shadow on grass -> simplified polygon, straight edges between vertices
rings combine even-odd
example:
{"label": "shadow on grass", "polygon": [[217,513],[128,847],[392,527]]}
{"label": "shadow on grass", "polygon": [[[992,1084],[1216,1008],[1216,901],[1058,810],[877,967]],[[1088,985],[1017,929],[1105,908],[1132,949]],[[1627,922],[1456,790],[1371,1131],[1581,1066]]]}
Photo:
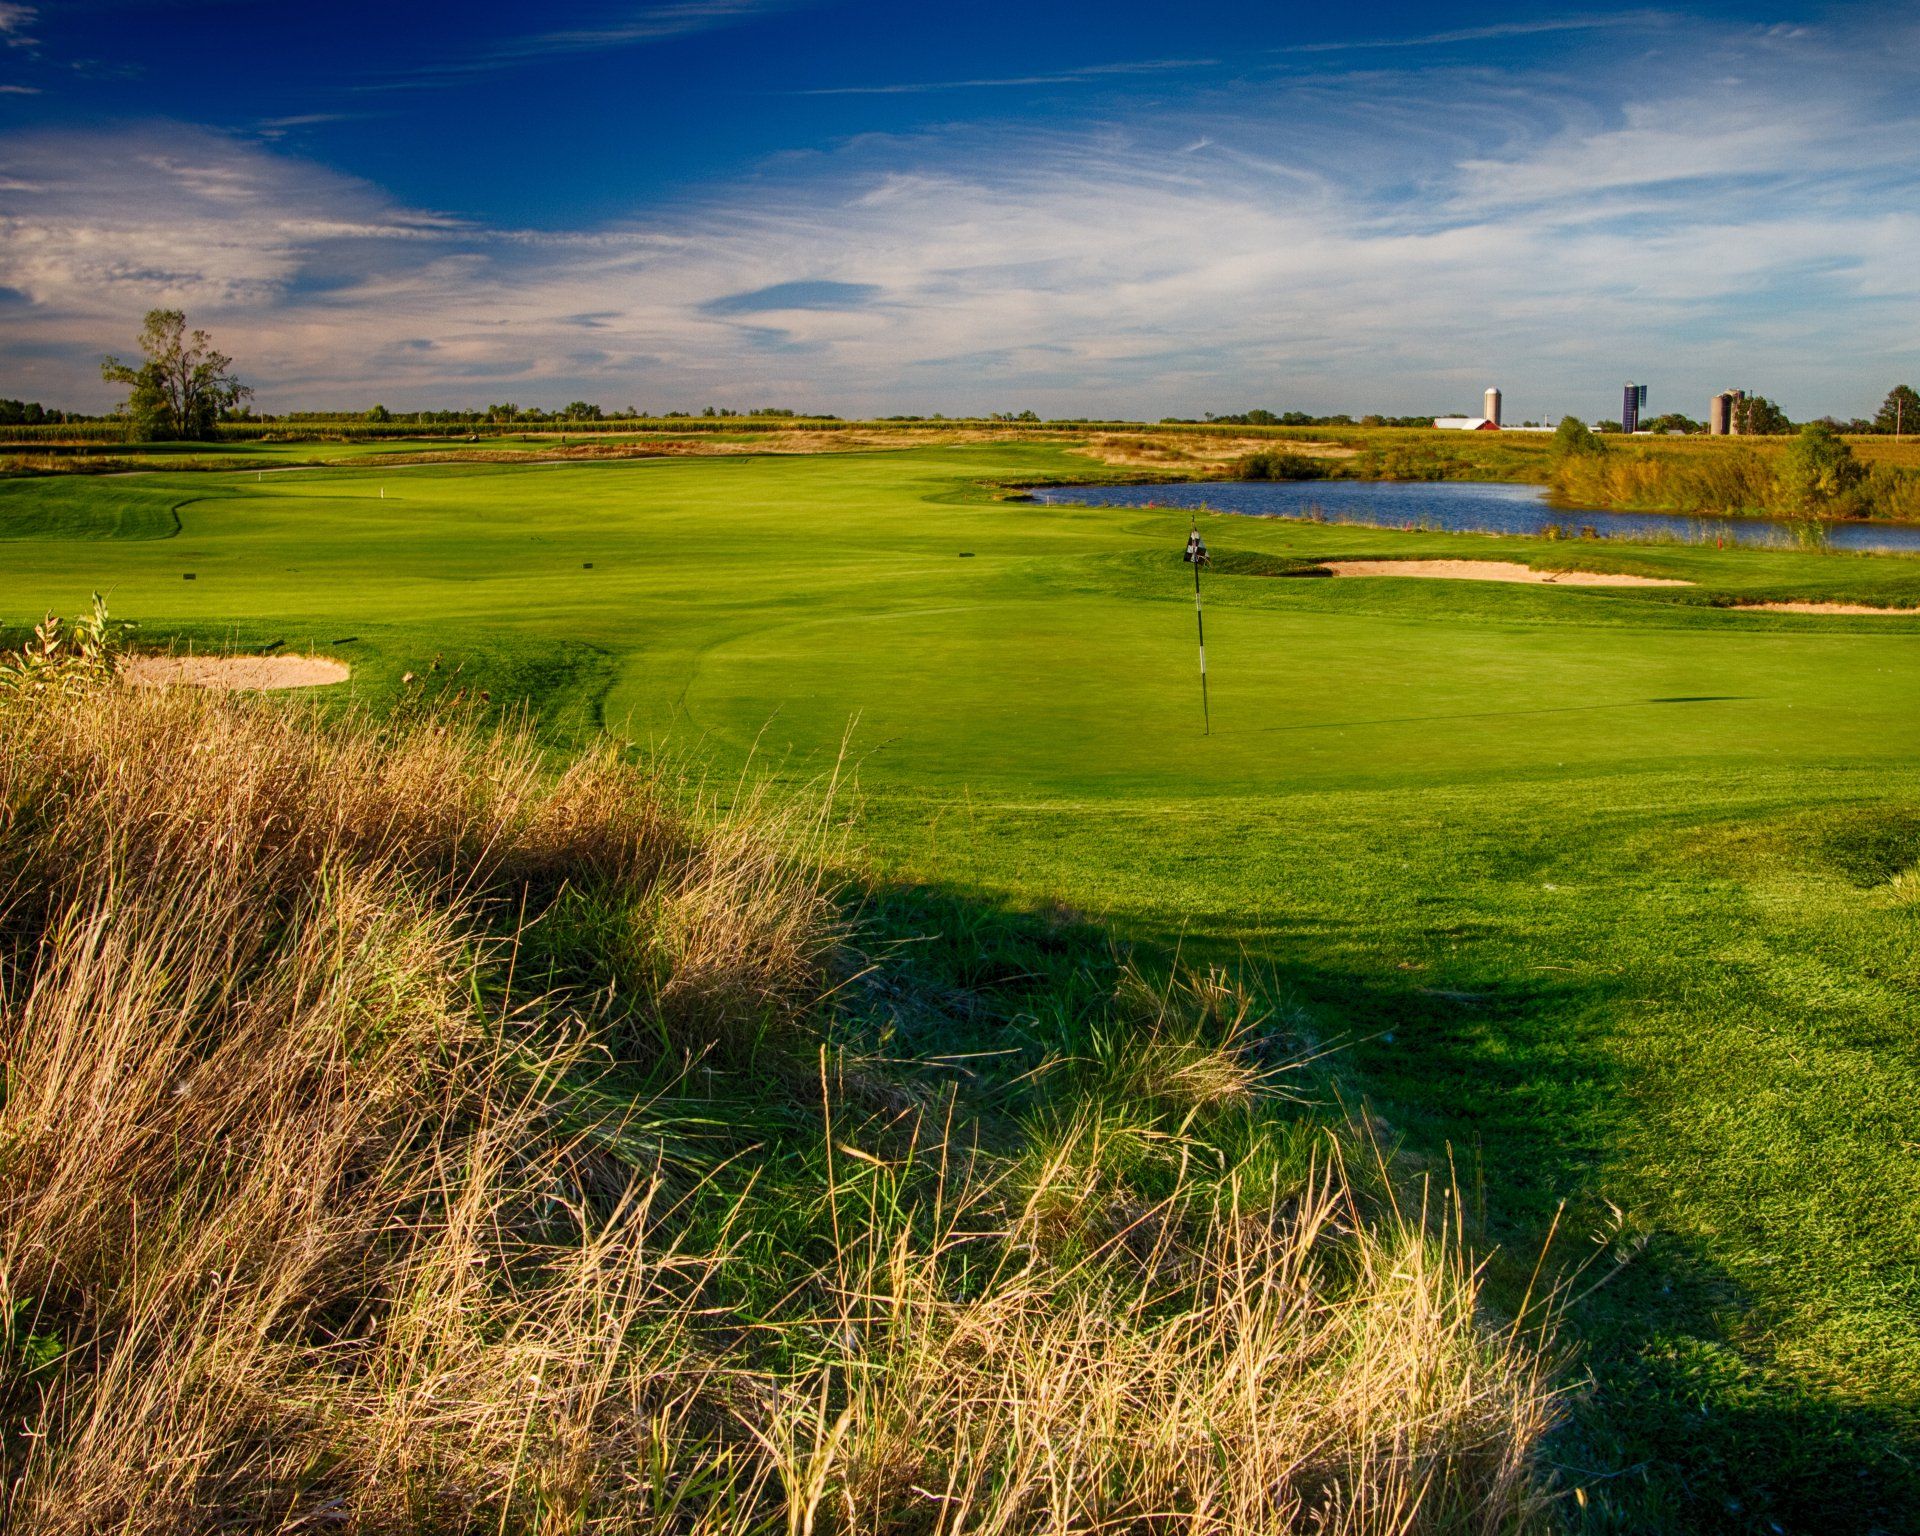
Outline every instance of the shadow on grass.
{"label": "shadow on grass", "polygon": [[[1584,1491],[1567,1516],[1583,1532],[1920,1532],[1920,1416],[1911,1405],[1852,1402],[1773,1363],[1754,1343],[1766,1339],[1765,1303],[1740,1284],[1699,1238],[1671,1231],[1634,1229],[1607,1202],[1604,1182],[1628,1138],[1631,1083],[1618,1055],[1604,1049],[1604,1019],[1627,1000],[1613,978],[1543,974],[1533,979],[1448,977],[1431,985],[1419,970],[1385,974],[1282,961],[1269,968],[1267,985],[1304,1003],[1324,1040],[1340,1048],[1334,1083],[1379,1118],[1406,1174],[1426,1170],[1457,1184],[1477,1242],[1494,1250],[1487,1268],[1489,1300],[1503,1310],[1519,1306],[1549,1233],[1557,1227],[1544,1271],[1566,1279],[1572,1300],[1566,1318],[1576,1377],[1591,1376],[1550,1449],[1570,1488]],[[1143,942],[1164,957],[1181,944],[1190,960],[1210,958],[1192,937],[1161,933]]]}
{"label": "shadow on grass", "polygon": [[1546,706],[1522,709],[1479,711],[1456,711],[1428,714],[1262,727],[1263,734],[1304,732],[1427,722],[1609,712],[1641,708],[1649,706],[1744,701],[1756,696],[1716,695],[1712,696],[1682,696],[1635,700],[1623,700],[1573,706]]}

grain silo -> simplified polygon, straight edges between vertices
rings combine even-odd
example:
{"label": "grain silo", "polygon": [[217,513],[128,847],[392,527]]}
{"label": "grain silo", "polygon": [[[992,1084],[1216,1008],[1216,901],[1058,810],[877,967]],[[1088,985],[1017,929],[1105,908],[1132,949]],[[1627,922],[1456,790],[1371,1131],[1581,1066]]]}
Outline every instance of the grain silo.
{"label": "grain silo", "polygon": [[1647,404],[1648,391],[1647,386],[1627,382],[1623,390],[1623,402],[1621,419],[1623,431],[1629,435],[1638,431],[1640,414]]}
{"label": "grain silo", "polygon": [[1484,391],[1483,418],[1497,427],[1502,424],[1502,396],[1499,388],[1491,387]]}
{"label": "grain silo", "polygon": [[1710,402],[1709,419],[1709,435],[1739,435],[1741,429],[1740,408],[1744,400],[1744,390],[1728,390],[1715,395]]}

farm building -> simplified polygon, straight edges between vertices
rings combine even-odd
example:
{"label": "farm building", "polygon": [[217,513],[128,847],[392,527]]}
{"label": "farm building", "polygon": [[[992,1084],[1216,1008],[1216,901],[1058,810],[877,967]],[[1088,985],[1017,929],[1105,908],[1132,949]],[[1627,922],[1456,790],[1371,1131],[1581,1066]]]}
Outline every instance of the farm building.
{"label": "farm building", "polygon": [[1437,429],[1471,431],[1501,431],[1499,421],[1486,417],[1441,417],[1434,419],[1433,426]]}

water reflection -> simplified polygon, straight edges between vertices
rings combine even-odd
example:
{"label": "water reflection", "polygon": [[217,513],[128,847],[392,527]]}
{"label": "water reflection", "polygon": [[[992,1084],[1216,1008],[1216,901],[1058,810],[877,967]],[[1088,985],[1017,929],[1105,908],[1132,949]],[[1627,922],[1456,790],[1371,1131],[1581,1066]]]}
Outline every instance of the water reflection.
{"label": "water reflection", "polygon": [[1041,502],[1093,505],[1202,508],[1243,515],[1409,529],[1785,548],[1823,548],[1868,552],[1920,552],[1920,525],[1879,523],[1822,523],[1754,518],[1707,518],[1555,508],[1540,487],[1476,482],[1273,481],[1036,488],[1032,494]]}

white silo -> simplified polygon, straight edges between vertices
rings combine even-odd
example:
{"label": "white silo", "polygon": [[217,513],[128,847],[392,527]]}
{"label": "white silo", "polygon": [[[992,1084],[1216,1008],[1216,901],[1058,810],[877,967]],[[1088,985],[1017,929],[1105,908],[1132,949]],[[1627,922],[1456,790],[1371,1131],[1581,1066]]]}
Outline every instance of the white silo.
{"label": "white silo", "polygon": [[1484,394],[1483,417],[1497,426],[1501,425],[1502,396],[1500,389],[1489,387]]}

